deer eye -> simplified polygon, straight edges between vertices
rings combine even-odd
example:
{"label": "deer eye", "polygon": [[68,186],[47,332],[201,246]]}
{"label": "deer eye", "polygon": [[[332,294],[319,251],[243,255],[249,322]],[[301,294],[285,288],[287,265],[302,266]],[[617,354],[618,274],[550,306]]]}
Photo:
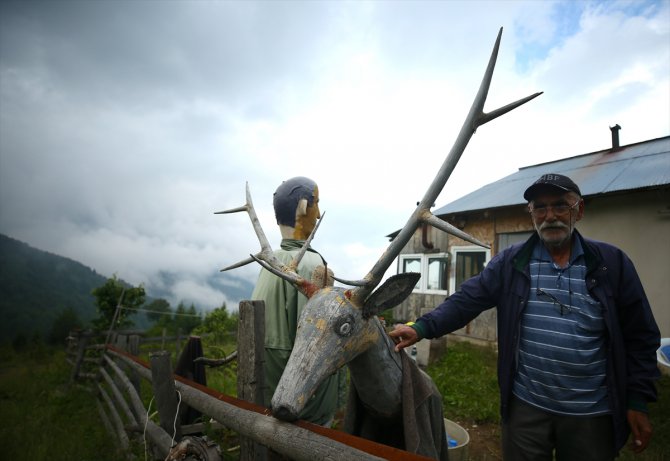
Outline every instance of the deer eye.
{"label": "deer eye", "polygon": [[334,328],[335,333],[341,336],[345,337],[350,335],[353,329],[353,325],[354,321],[353,316],[349,315],[343,315],[337,319],[335,323]]}

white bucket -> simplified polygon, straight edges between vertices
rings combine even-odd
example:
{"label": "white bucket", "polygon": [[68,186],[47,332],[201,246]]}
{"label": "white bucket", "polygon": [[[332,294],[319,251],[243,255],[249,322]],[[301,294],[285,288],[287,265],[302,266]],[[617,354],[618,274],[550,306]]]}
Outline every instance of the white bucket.
{"label": "white bucket", "polygon": [[[470,440],[469,433],[462,427],[456,423],[444,417],[445,428],[447,435],[447,439],[449,443],[449,461],[469,461],[469,449],[468,445]],[[453,447],[454,440],[456,444]]]}

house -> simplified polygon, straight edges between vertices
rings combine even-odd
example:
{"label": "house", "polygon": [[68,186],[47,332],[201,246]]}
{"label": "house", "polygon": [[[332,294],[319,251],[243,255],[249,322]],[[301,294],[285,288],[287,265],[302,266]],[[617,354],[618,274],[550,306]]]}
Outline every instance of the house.
{"label": "house", "polygon": [[[493,256],[513,243],[525,240],[534,232],[523,194],[524,190],[543,174],[553,172],[569,176],[580,186],[585,202],[585,216],[576,226],[586,236],[611,243],[623,249],[635,263],[663,337],[670,336],[670,167],[670,136],[622,146],[618,142],[619,125],[612,129],[612,148],[551,162],[520,168],[517,172],[485,186],[436,210],[433,214],[489,245],[490,249],[482,248],[428,226],[420,227],[398,257],[398,272],[417,271],[423,276],[410,297],[394,309],[394,318],[411,320],[432,309],[458,288],[463,281],[479,272]],[[492,308],[452,335],[477,342],[492,343],[497,342],[496,313]],[[432,344],[433,348],[444,346]]]}

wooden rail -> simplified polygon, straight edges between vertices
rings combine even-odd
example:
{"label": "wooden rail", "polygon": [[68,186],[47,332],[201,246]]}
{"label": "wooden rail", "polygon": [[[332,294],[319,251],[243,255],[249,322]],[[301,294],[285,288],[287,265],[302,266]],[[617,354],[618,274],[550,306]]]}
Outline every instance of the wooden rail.
{"label": "wooden rail", "polygon": [[[239,434],[241,438],[240,460],[266,460],[275,453],[293,460],[359,460],[426,461],[428,458],[303,421],[292,423],[283,422],[271,416],[269,410],[263,406],[262,379],[264,303],[256,301],[243,301],[240,305],[240,327],[238,331],[238,399],[172,373],[171,354],[165,351],[152,352],[149,363],[137,358],[140,340],[128,340],[129,335],[113,334],[115,345],[91,345],[92,334],[80,335],[81,342],[70,348],[77,353],[72,361],[73,367],[72,380],[94,379],[101,419],[107,430],[115,436],[123,450],[128,450],[131,439],[141,436],[148,444],[153,459],[220,461],[219,451],[204,439],[190,435],[202,430],[202,424],[180,426],[178,406],[188,406]],[[146,409],[140,397],[139,383],[142,378],[152,383],[154,407]],[[157,411],[160,423],[156,424],[147,417],[150,411]],[[98,367],[94,373],[90,371],[91,364]],[[98,358],[90,354],[97,350]]]}

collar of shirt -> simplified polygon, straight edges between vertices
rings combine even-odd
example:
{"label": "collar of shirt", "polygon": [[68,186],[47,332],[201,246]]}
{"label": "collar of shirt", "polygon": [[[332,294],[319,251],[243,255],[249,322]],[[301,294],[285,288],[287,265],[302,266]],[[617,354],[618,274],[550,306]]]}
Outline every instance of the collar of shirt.
{"label": "collar of shirt", "polygon": [[[531,258],[536,261],[549,262],[556,266],[548,251],[542,241],[538,240],[533,250]],[[579,258],[584,256],[583,248],[579,238],[573,238],[570,260],[568,266],[574,265]]]}

